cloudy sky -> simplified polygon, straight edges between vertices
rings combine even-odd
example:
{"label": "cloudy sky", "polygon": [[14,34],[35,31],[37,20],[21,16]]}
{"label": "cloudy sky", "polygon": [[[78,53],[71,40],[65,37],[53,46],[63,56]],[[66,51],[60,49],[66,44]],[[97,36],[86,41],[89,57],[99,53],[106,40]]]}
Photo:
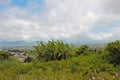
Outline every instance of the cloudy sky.
{"label": "cloudy sky", "polygon": [[120,39],[120,0],[0,0],[0,41],[8,41],[6,40],[12,41],[23,40],[27,41],[32,40],[42,40],[57,39],[69,41],[100,41],[98,42],[106,41],[110,41],[118,39]]}

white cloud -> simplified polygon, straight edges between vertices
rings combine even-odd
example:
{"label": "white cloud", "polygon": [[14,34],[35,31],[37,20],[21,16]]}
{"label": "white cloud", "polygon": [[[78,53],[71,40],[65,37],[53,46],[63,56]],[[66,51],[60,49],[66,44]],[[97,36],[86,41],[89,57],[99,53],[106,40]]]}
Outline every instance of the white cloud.
{"label": "white cloud", "polygon": [[113,40],[120,39],[120,25],[117,26],[110,30],[111,34],[112,32],[114,36],[113,39]]}
{"label": "white cloud", "polygon": [[103,11],[107,13],[115,14],[119,14],[120,12],[120,7],[119,3],[120,5],[120,0],[106,0],[101,3],[105,6],[102,7],[104,8]]}
{"label": "white cloud", "polygon": [[[117,33],[109,31],[110,32],[103,32],[99,31],[96,34],[91,32],[91,31],[94,27],[94,25],[105,25],[109,24],[114,23],[120,19],[119,14],[116,14],[119,9],[119,5],[115,3],[120,2],[116,0],[115,1],[113,6],[115,8],[107,8],[109,7],[107,6],[112,6],[112,0],[107,0],[103,1],[99,0],[56,0],[45,0],[44,8],[42,8],[33,1],[31,0],[26,8],[12,7],[7,8],[2,12],[0,12],[0,22],[1,20],[0,27],[0,40],[40,40],[49,39],[56,38],[54,39],[73,40],[98,40],[102,41],[106,40],[111,39],[120,32],[118,31]],[[35,8],[38,11],[34,13],[33,14],[34,11]],[[113,11],[115,9],[117,8],[117,10]]]}
{"label": "white cloud", "polygon": [[98,41],[107,40],[105,39],[109,40],[112,36],[113,38],[113,34],[111,33],[102,33],[98,34],[90,34],[90,37],[94,39],[95,40],[100,40]]}

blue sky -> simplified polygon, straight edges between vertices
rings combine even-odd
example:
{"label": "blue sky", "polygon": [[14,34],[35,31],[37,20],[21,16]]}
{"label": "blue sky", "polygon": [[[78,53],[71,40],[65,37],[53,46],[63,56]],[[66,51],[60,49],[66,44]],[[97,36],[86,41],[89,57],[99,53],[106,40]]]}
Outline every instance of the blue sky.
{"label": "blue sky", "polygon": [[0,6],[0,10],[3,10],[4,8],[4,6]]}
{"label": "blue sky", "polygon": [[[12,4],[10,5],[14,6],[18,6],[22,8],[28,7],[26,6],[28,5],[30,0],[12,0]],[[42,6],[44,4],[43,0],[32,0],[34,1],[38,4],[40,5],[38,6]]]}
{"label": "blue sky", "polygon": [[[10,2],[7,6],[3,4],[0,5],[0,9],[3,10],[7,7],[13,7],[26,8],[29,4],[30,1],[33,2],[30,0],[10,0]],[[36,3],[36,6],[38,3],[39,6],[43,6],[44,5],[44,1],[42,0],[34,0],[32,1]],[[4,0],[0,0],[2,1]]]}
{"label": "blue sky", "polygon": [[103,42],[115,40],[120,39],[120,35],[119,37],[120,31],[120,1],[116,0],[103,0],[105,1],[99,0],[72,0],[0,0],[0,22],[1,20],[0,27],[0,41],[3,40],[14,41],[23,40],[28,41],[32,40],[33,41],[37,40],[41,40],[58,39],[68,41],[75,41],[79,42],[86,41],[93,41]]}
{"label": "blue sky", "polygon": [[120,21],[115,21],[117,22],[113,23],[102,25],[95,25],[93,29],[91,30],[93,33],[104,32],[104,33],[109,31],[113,28],[117,26],[120,26]]}
{"label": "blue sky", "polygon": [[12,6],[18,6],[23,8],[27,6],[29,1],[30,0],[12,0]]}

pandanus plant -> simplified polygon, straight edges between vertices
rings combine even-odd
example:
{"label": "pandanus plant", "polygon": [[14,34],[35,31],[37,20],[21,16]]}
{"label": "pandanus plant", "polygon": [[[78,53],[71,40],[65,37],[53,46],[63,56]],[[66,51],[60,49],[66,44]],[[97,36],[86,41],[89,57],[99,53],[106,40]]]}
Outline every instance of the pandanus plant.
{"label": "pandanus plant", "polygon": [[49,41],[47,43],[43,42],[37,42],[37,44],[35,47],[34,45],[35,51],[37,54],[37,58],[38,60],[42,60],[42,59],[46,61],[53,60],[59,60],[68,58],[75,55],[75,54],[74,50],[73,45],[65,43],[64,43],[61,41],[58,40],[54,41],[56,40],[53,40]]}

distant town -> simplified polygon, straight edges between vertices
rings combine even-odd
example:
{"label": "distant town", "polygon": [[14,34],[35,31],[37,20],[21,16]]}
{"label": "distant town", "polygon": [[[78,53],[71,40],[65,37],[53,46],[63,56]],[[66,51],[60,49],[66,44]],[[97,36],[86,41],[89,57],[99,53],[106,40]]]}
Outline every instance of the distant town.
{"label": "distant town", "polygon": [[11,54],[17,59],[22,62],[24,62],[24,60],[29,56],[25,53],[32,51],[30,50],[33,50],[33,47],[31,46],[14,46],[10,47],[8,46],[6,47],[5,45],[4,47],[0,47],[0,51],[10,52],[9,53]]}

